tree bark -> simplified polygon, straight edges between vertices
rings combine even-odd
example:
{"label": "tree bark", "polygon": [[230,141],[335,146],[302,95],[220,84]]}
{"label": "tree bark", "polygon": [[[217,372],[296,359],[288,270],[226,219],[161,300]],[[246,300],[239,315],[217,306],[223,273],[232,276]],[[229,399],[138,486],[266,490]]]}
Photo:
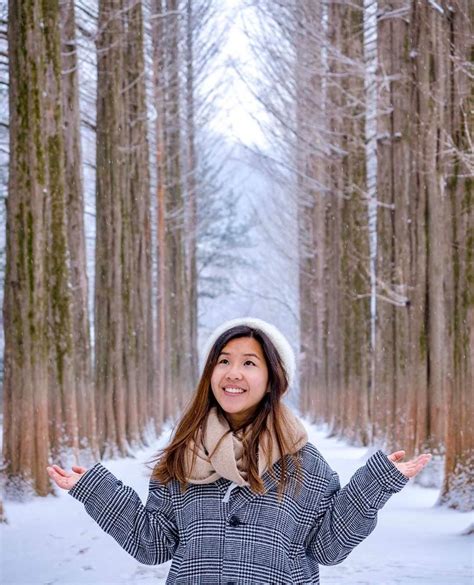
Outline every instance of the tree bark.
{"label": "tree bark", "polygon": [[124,277],[123,281],[125,326],[124,333],[124,363],[127,385],[127,439],[132,446],[146,444],[145,429],[150,417],[150,396],[152,392],[153,372],[152,268],[151,264],[150,193],[149,158],[144,56],[143,51],[143,26],[142,3],[135,0],[127,0],[125,13],[127,22],[124,48],[126,73],[124,95],[126,105],[127,151],[127,188],[123,195],[123,245]]}
{"label": "tree bark", "polygon": [[71,286],[73,306],[73,329],[75,334],[74,341],[74,368],[76,384],[78,419],[78,430],[81,444],[87,444],[90,451],[89,458],[96,459],[98,455],[96,424],[95,399],[92,374],[90,332],[88,302],[88,282],[86,266],[86,254],[84,214],[83,184],[78,79],[78,63],[76,43],[74,2],[70,0],[62,0],[60,4],[61,17],[62,97],[65,161],[65,187],[68,248],[71,270]]}
{"label": "tree bark", "polygon": [[98,396],[98,413],[102,456],[125,455],[145,442],[145,426],[149,419],[149,403],[152,379],[151,261],[150,252],[150,203],[143,47],[143,28],[141,3],[128,0],[101,0],[99,13],[98,62],[97,157],[97,207],[95,305],[96,339],[96,384]]}
{"label": "tree bark", "polygon": [[95,349],[95,376],[98,401],[98,432],[102,457],[130,454],[126,436],[126,374],[123,361],[125,332],[123,286],[125,276],[123,272],[123,222],[122,199],[127,190],[127,168],[126,151],[127,147],[126,108],[123,91],[126,83],[126,69],[124,55],[124,23],[123,16],[124,6],[122,0],[101,0],[99,7],[99,32],[97,40],[97,66],[98,70],[97,87],[96,206]]}
{"label": "tree bark", "polygon": [[73,322],[66,224],[65,160],[61,98],[60,14],[58,2],[42,3],[35,1],[27,4],[12,1],[9,5],[8,36],[9,48],[10,137],[9,195],[7,201],[7,260],[4,304],[5,346],[4,395],[5,404],[4,447],[5,471],[10,484],[14,487],[16,479],[28,484],[40,495],[51,493],[51,486],[45,470],[50,454],[61,464],[65,464],[63,448],[72,449],[77,459],[78,445],[78,431],[74,369]]}
{"label": "tree bark", "polygon": [[167,363],[170,346],[169,331],[169,312],[167,308],[166,285],[168,281],[166,261],[166,219],[165,215],[166,205],[165,197],[166,189],[166,112],[166,66],[164,13],[162,4],[162,0],[155,0],[153,7],[154,18],[152,28],[153,58],[153,88],[154,106],[157,114],[155,119],[156,165],[157,172],[156,185],[156,193],[157,273],[156,347],[157,373],[156,381],[157,393],[154,410],[156,419],[160,425],[171,415],[170,397],[171,385]]}
{"label": "tree bark", "polygon": [[196,17],[193,11],[193,0],[187,0],[186,5],[186,130],[187,152],[187,163],[186,230],[187,238],[186,257],[187,263],[186,270],[187,290],[189,294],[187,305],[189,316],[189,336],[187,340],[191,375],[190,383],[193,388],[197,383],[198,371],[198,288],[196,250],[197,240],[197,223],[198,213],[197,206],[198,196],[197,191],[198,187],[197,176],[198,165],[195,141],[195,78],[194,31],[196,27]]}
{"label": "tree bark", "polygon": [[472,44],[472,25],[474,14],[474,6],[465,0],[457,0],[443,21],[447,58],[448,100],[442,145],[444,144],[445,185],[451,220],[451,243],[449,263],[452,267],[452,286],[449,301],[449,328],[451,332],[451,364],[447,377],[449,381],[447,407],[444,479],[439,502],[463,511],[472,510],[474,434],[471,422],[474,417],[474,378],[473,374],[474,352],[474,204],[472,193],[472,176],[474,172],[474,164],[472,160],[472,127],[468,123],[470,94],[472,90],[467,72]]}

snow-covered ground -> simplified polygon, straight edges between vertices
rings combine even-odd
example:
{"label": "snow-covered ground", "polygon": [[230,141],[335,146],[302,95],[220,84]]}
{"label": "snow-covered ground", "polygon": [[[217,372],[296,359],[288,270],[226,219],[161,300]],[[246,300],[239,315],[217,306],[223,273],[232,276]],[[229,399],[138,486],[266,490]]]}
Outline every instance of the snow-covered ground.
{"label": "snow-covered ground", "polygon": [[[0,526],[1,546],[1,569],[0,580],[3,585],[87,585],[124,584],[157,585],[165,582],[170,563],[159,566],[141,565],[120,548],[112,538],[104,533],[85,512],[83,506],[64,491],[58,489],[57,497],[38,498],[25,504],[5,502],[9,524]],[[410,485],[394,496],[380,513],[377,529],[340,565],[321,568],[321,585],[472,585],[474,581],[473,556],[473,537],[461,534],[472,521],[472,516],[434,506],[438,494],[436,490]],[[333,468],[339,472],[342,484],[346,483],[356,468],[363,464],[367,454],[365,449],[351,447],[332,439],[327,439],[322,431],[308,425],[310,439],[320,450]],[[143,464],[168,439],[166,434],[152,449],[138,452],[135,459],[103,462],[117,477],[136,489],[145,502],[148,488],[147,468]]]}

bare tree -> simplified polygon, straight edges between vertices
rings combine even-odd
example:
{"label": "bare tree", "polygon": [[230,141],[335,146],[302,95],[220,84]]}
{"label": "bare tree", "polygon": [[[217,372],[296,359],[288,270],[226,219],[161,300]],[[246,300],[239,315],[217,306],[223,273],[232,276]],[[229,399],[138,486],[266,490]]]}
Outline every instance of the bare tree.
{"label": "bare tree", "polygon": [[71,286],[73,306],[73,329],[75,333],[74,371],[77,388],[77,402],[79,433],[82,442],[86,441],[89,445],[92,457],[97,457],[97,447],[95,401],[93,388],[88,300],[88,286],[85,237],[83,179],[81,137],[80,133],[79,84],[74,2],[70,0],[63,0],[60,4],[61,24],[61,50],[63,130],[65,158],[65,189],[68,248],[71,270]]}
{"label": "bare tree", "polygon": [[7,478],[13,483],[18,479],[30,484],[40,496],[49,493],[51,489],[45,470],[50,455],[60,462],[64,460],[63,448],[72,449],[77,459],[79,444],[76,386],[74,371],[73,317],[70,287],[71,279],[66,228],[65,154],[63,134],[60,19],[59,4],[24,3],[10,2],[8,26],[9,60],[10,136],[9,194],[7,201],[7,261],[4,304],[5,344],[4,411],[4,455]]}
{"label": "bare tree", "polygon": [[452,235],[447,244],[448,263],[452,266],[450,273],[452,278],[451,289],[445,299],[449,319],[450,341],[450,363],[446,374],[448,386],[444,480],[439,502],[461,510],[472,510],[474,434],[472,430],[474,377],[473,373],[474,355],[474,264],[473,260],[474,238],[474,204],[472,198],[472,178],[474,174],[473,137],[472,128],[469,124],[469,103],[472,79],[474,71],[469,57],[472,41],[473,6],[468,1],[458,0],[450,10],[449,5],[442,20],[444,29],[438,41],[444,41],[445,59],[446,91],[449,107],[445,126],[441,129],[440,154],[444,155],[445,196],[448,200],[446,212],[451,216]]}
{"label": "bare tree", "polygon": [[100,446],[102,455],[127,454],[130,448],[144,441],[143,433],[148,414],[152,378],[151,281],[148,150],[147,139],[141,2],[105,0],[99,3],[97,114],[97,204],[95,304],[95,368]]}
{"label": "bare tree", "polygon": [[180,71],[181,62],[180,39],[181,12],[178,0],[168,0],[164,3],[156,0],[153,17],[156,23],[153,30],[154,56],[155,60],[154,71],[155,96],[157,115],[156,129],[157,133],[156,143],[159,175],[157,180],[158,246],[158,332],[159,392],[164,398],[162,418],[174,415],[183,404],[183,392],[190,382],[189,323],[187,301],[189,297],[186,276],[186,255],[184,232],[185,222],[184,199],[184,184],[181,159],[183,150],[181,124],[181,94]]}

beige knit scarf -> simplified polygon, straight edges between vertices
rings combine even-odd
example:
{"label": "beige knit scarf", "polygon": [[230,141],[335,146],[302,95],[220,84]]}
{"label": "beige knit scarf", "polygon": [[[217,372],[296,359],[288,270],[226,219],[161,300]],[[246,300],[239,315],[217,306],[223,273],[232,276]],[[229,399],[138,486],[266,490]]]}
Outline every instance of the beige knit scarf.
{"label": "beige knit scarf", "polygon": [[[248,486],[243,441],[250,431],[251,427],[232,433],[229,424],[224,416],[218,412],[217,408],[213,407],[210,411],[204,424],[197,437],[196,442],[192,441],[187,450],[185,463],[187,471],[187,482],[194,484],[204,484],[211,483],[222,477],[230,480],[239,486]],[[285,404],[281,404],[282,416],[282,425],[291,448],[290,453],[295,453],[303,447],[308,441],[307,434],[302,424]],[[262,476],[266,469],[267,441],[264,434],[264,440],[260,441],[258,452],[259,475]],[[272,421],[270,414],[268,425],[273,442],[272,451],[272,465],[281,458]],[[196,451],[196,459],[192,470],[191,465],[194,451]]]}

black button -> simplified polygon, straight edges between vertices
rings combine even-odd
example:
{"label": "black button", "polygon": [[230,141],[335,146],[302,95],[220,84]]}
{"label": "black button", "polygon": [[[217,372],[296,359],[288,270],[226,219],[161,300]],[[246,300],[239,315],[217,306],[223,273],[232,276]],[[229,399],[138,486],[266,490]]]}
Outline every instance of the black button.
{"label": "black button", "polygon": [[235,527],[241,524],[241,523],[238,517],[234,516],[231,516],[229,520],[229,524],[230,526]]}

